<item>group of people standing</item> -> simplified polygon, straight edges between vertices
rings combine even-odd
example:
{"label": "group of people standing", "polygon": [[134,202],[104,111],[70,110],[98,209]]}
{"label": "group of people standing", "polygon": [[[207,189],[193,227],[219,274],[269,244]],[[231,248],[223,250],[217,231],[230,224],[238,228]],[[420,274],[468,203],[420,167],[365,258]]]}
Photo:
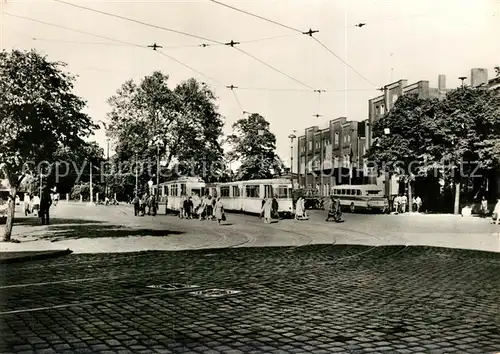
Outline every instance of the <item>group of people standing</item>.
{"label": "group of people standing", "polygon": [[51,194],[48,188],[46,187],[42,189],[41,197],[37,195],[33,195],[29,193],[25,193],[23,203],[25,216],[32,214],[39,217],[42,225],[49,225],[49,212],[51,205],[56,206],[58,202],[59,198],[59,194],[55,192]]}
{"label": "group of people standing", "polygon": [[305,200],[303,197],[299,197],[299,198],[296,203],[295,210],[295,219],[298,220],[306,220],[309,218],[306,212],[305,204]]}
{"label": "group of people standing", "polygon": [[145,193],[141,199],[137,194],[136,194],[131,203],[134,205],[134,216],[145,216],[146,212],[146,208],[148,209],[147,214],[149,215],[156,216],[158,209],[158,202],[156,196],[152,194]]}
{"label": "group of people standing", "polygon": [[[407,212],[408,200],[407,196],[403,194],[404,195],[399,195],[394,198],[393,202],[394,208],[394,212],[398,214]],[[422,199],[418,196],[412,198],[412,201],[413,209],[419,213],[422,205]]]}
{"label": "group of people standing", "polygon": [[184,195],[181,199],[180,211],[179,216],[181,218],[191,219],[196,217],[200,220],[206,219],[207,220],[216,220],[220,224],[221,222],[226,220],[223,204],[219,197],[213,197],[208,194],[200,198],[196,193],[192,196]]}

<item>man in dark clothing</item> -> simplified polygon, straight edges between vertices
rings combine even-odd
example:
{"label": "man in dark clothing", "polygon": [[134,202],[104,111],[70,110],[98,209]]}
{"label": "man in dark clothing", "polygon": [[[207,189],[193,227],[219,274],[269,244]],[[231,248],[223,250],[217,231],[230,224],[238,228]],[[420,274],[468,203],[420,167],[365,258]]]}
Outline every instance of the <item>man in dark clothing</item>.
{"label": "man in dark clothing", "polygon": [[49,210],[52,203],[52,201],[48,188],[44,188],[40,199],[40,207],[39,216],[41,220],[42,225],[49,225]]}
{"label": "man in dark clothing", "polygon": [[137,216],[139,215],[140,209],[140,200],[138,196],[137,195],[133,198],[132,203],[134,206],[134,215]]}
{"label": "man in dark clothing", "polygon": [[272,202],[272,217],[278,219],[279,219],[279,215],[278,211],[279,205],[277,200],[276,197],[273,197]]}

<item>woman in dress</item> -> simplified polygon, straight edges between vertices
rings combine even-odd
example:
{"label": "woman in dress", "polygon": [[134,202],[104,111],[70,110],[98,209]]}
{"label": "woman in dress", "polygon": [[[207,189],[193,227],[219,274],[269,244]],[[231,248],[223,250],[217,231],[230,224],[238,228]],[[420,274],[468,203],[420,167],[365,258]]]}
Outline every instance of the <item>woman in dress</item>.
{"label": "woman in dress", "polygon": [[301,220],[303,217],[304,212],[302,200],[304,199],[301,197],[297,200],[296,204],[296,208],[295,219],[297,220]]}
{"label": "woman in dress", "polygon": [[270,224],[271,220],[272,202],[273,201],[269,198],[266,198],[264,205],[261,211],[262,213],[263,211],[264,219],[264,223]]}
{"label": "woman in dress", "polygon": [[218,224],[220,225],[222,223],[220,222],[224,220],[224,211],[223,204],[220,200],[220,197],[218,197],[216,203],[214,207],[214,216],[216,219]]}

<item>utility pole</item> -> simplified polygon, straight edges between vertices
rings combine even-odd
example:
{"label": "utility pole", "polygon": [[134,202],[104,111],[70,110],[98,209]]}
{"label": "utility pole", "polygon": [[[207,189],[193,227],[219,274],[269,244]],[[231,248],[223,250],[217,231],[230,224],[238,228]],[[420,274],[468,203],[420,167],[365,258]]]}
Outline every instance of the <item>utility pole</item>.
{"label": "utility pole", "polygon": [[135,158],[135,185],[136,195],[139,196],[138,185],[138,155],[136,151]]}
{"label": "utility pole", "polygon": [[[296,137],[296,135],[292,133],[287,137],[290,139],[291,143],[291,155],[290,172],[290,176],[292,187],[292,201],[293,199],[294,184],[293,181],[293,142]],[[293,132],[295,133],[295,129]]]}
{"label": "utility pole", "polygon": [[[109,175],[107,174],[105,174],[106,181],[105,186],[105,196],[108,197],[109,192],[109,188],[108,181]],[[109,169],[109,145],[110,141],[108,136],[107,141],[107,164],[108,168]],[[110,171],[108,170],[108,172]]]}
{"label": "utility pole", "polygon": [[93,186],[92,175],[92,171],[93,165],[92,167],[92,162],[90,162],[90,202],[92,205],[93,201]]}

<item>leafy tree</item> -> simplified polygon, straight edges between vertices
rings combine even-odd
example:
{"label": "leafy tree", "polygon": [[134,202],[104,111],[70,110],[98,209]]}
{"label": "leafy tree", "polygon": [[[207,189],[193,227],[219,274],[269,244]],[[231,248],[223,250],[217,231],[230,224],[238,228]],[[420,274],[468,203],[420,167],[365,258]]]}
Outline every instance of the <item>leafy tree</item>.
{"label": "leafy tree", "polygon": [[[35,169],[42,161],[53,162],[55,153],[62,147],[73,149],[81,145],[84,138],[89,136],[96,127],[88,115],[82,112],[85,102],[73,93],[74,77],[62,70],[65,64],[58,62],[51,62],[44,56],[33,50],[28,52],[15,50],[9,53],[5,51],[0,53],[0,114],[2,121],[0,128],[0,158],[1,168],[10,185],[10,198],[13,202],[22,180],[28,175],[36,173]],[[10,240],[16,204],[12,202],[8,214],[3,237],[5,241]]]}
{"label": "leafy tree", "polygon": [[442,129],[441,144],[445,161],[448,161],[447,168],[445,175],[456,185],[454,209],[455,213],[459,212],[461,186],[482,178],[486,172],[497,168],[500,164],[500,92],[481,88],[464,87],[449,92],[444,100],[440,102],[436,122]]}
{"label": "leafy tree", "polygon": [[[172,90],[168,86],[168,76],[155,71],[151,76],[147,76],[138,85],[130,80],[123,84],[116,94],[108,100],[112,110],[107,114],[111,121],[109,132],[116,145],[117,158],[121,161],[129,161],[131,166],[137,160],[140,164],[139,185],[144,185],[153,175],[168,176],[174,175],[166,170],[173,161],[177,161],[177,170],[181,175],[190,172],[195,175],[200,175],[216,162],[220,167],[223,155],[220,140],[222,133],[223,122],[215,104],[215,96],[206,86],[193,79],[185,81]],[[158,171],[156,159],[159,155],[162,167]]]}
{"label": "leafy tree", "polygon": [[234,135],[229,136],[228,141],[232,146],[232,151],[229,153],[232,159],[236,158],[241,161],[241,165],[238,170],[237,175],[238,180],[264,179],[271,178],[275,175],[280,175],[284,165],[275,152],[276,146],[276,137],[270,130],[270,124],[261,115],[253,113],[247,118],[238,120],[233,126]]}
{"label": "leafy tree", "polygon": [[448,92],[444,100],[430,99],[420,99],[413,94],[400,97],[392,110],[374,124],[373,131],[375,142],[368,152],[366,157],[384,171],[401,175],[411,182],[413,176],[427,176],[430,172],[434,172],[445,181],[446,185],[455,185],[455,213],[459,213],[459,202],[461,186],[482,173],[492,170],[500,165],[500,96],[498,92],[481,88],[462,88]]}

